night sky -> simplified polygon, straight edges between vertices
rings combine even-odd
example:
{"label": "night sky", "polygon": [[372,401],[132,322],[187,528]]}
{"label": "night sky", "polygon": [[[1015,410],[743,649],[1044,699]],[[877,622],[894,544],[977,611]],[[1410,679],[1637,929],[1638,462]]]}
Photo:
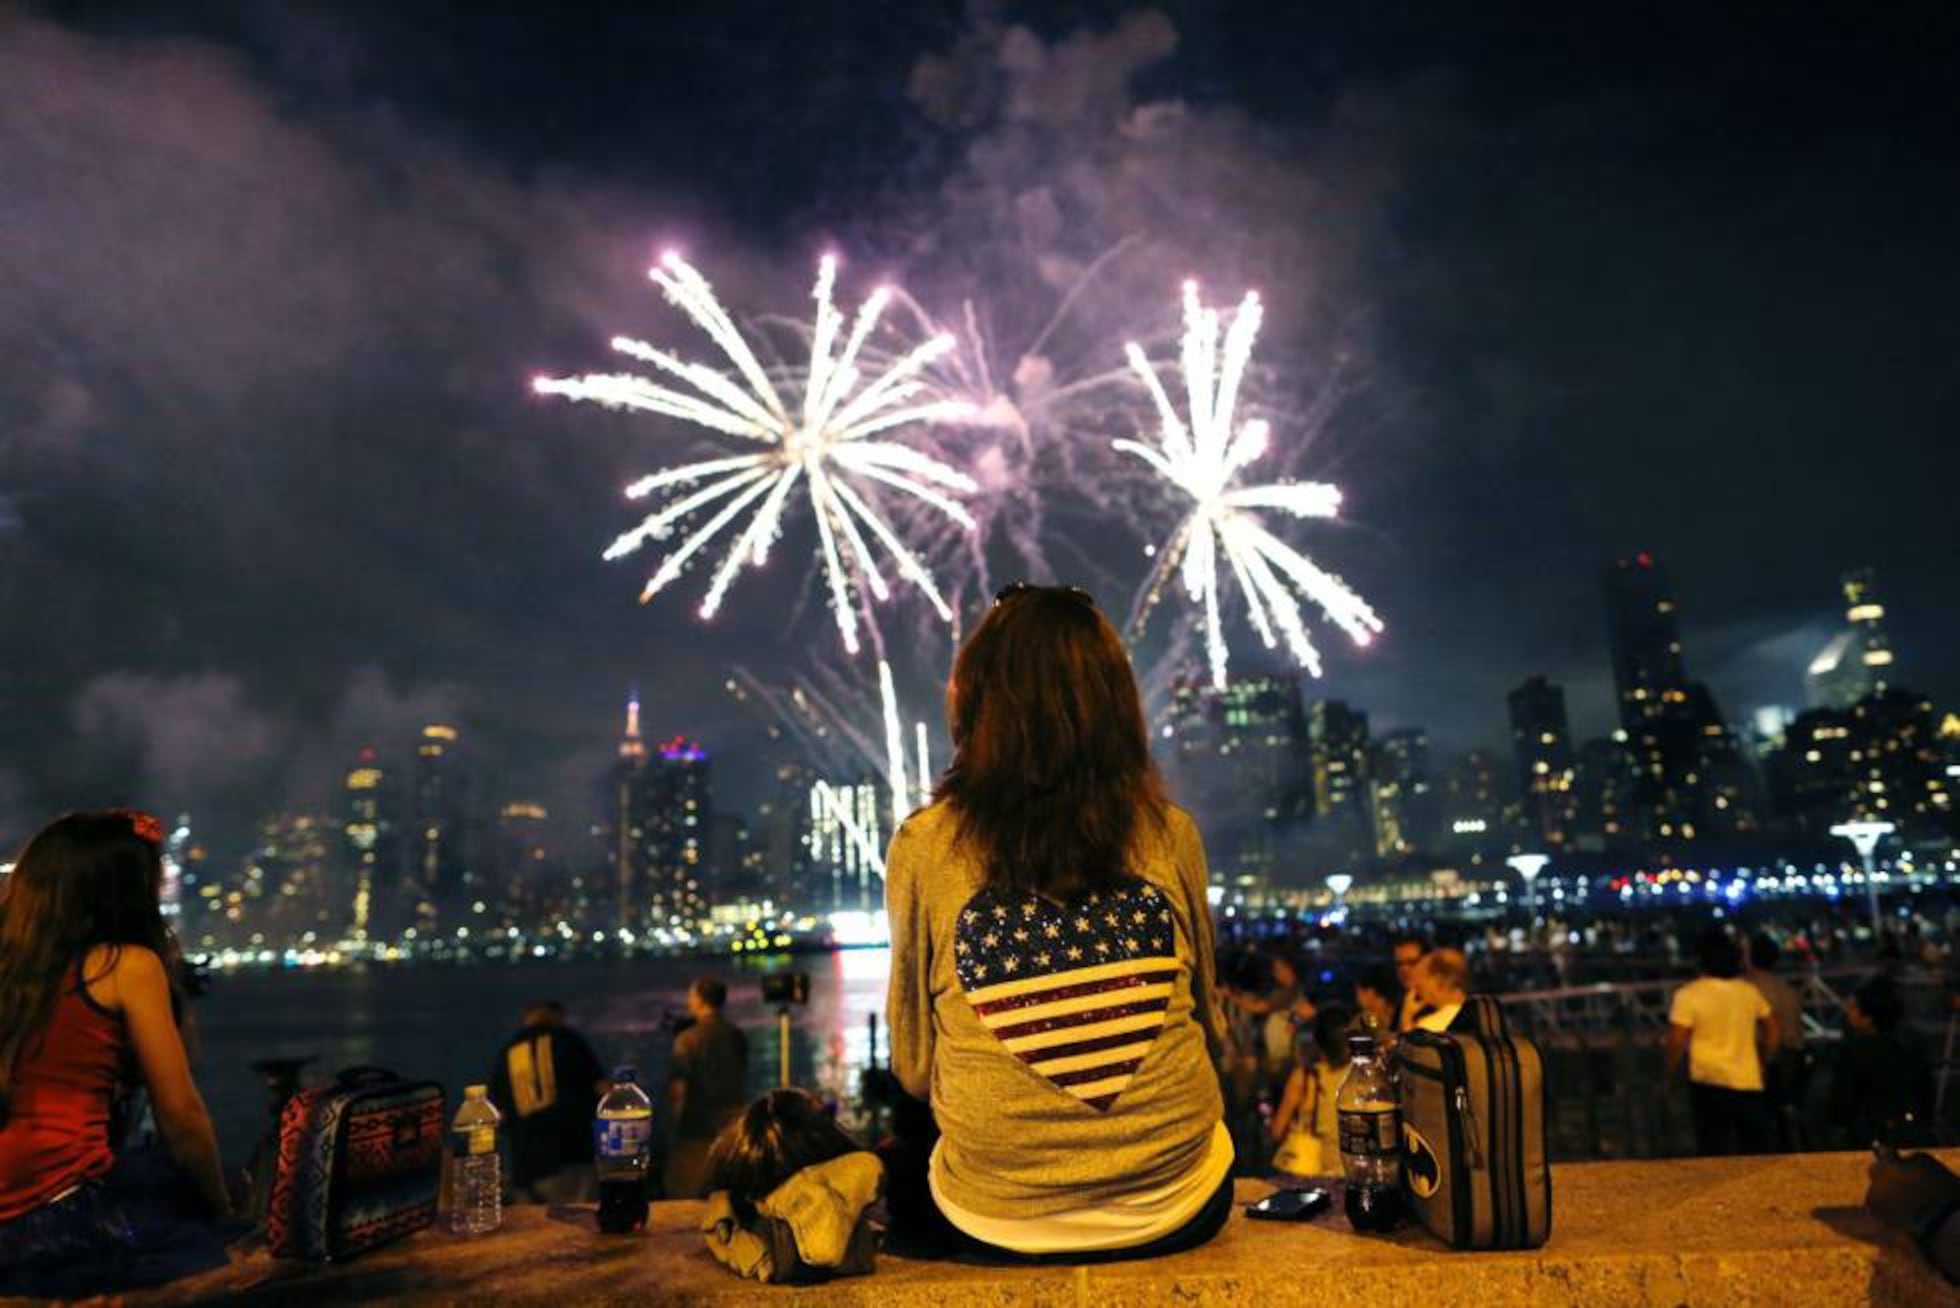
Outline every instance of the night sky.
{"label": "night sky", "polygon": [[[840,251],[849,299],[889,275],[946,317],[973,299],[1009,372],[1084,266],[1123,246],[1042,348],[1061,372],[1116,367],[1123,334],[1164,326],[1186,274],[1225,300],[1256,284],[1269,305],[1260,354],[1280,465],[1345,487],[1345,522],[1285,531],[1366,593],[1390,627],[1367,653],[1327,632],[1323,693],[1361,704],[1379,727],[1426,725],[1446,749],[1504,741],[1503,692],[1533,671],[1567,684],[1580,735],[1606,730],[1611,707],[1599,575],[1614,555],[1650,549],[1676,576],[1691,674],[1710,681],[1732,719],[1759,703],[1801,704],[1801,668],[1833,630],[1841,570],[1878,569],[1904,683],[1960,705],[1953,507],[1960,495],[1960,239],[1960,9],[1945,4],[1362,4],[652,4],[18,5],[0,11],[0,836],[12,841],[58,808],[118,800],[195,810],[222,834],[277,806],[320,808],[354,749],[370,740],[394,754],[434,714],[465,725],[491,793],[541,796],[573,812],[608,755],[626,685],[640,682],[649,732],[699,737],[738,804],[758,799],[763,720],[721,689],[733,661],[776,683],[818,667],[849,680],[807,565],[815,535],[805,517],[711,627],[692,617],[702,579],[639,607],[644,559],[602,564],[598,552],[634,519],[617,488],[702,442],[678,427],[532,398],[530,376],[609,366],[606,338],[622,330],[712,357],[643,278],[654,250],[678,243],[742,312],[803,313],[815,255]],[[1149,533],[1108,471],[1107,432],[1071,431],[1039,484],[1000,497],[988,582],[1044,570],[1127,612]],[[950,654],[943,637],[902,640],[905,699],[927,716]],[[1167,614],[1139,654],[1161,659]]]}

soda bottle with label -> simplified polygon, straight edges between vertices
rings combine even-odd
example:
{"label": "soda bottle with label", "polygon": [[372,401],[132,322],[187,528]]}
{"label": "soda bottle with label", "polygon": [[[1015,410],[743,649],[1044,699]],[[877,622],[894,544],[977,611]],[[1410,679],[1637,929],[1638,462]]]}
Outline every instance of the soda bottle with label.
{"label": "soda bottle with label", "polygon": [[1356,1035],[1349,1038],[1351,1061],[1336,1096],[1340,1150],[1346,1182],[1346,1213],[1356,1231],[1379,1232],[1393,1229],[1400,1222],[1401,1144],[1399,1101],[1393,1077],[1378,1053],[1372,1036]]}
{"label": "soda bottle with label", "polygon": [[451,1199],[448,1222],[452,1234],[467,1237],[483,1235],[498,1229],[501,1223],[502,1176],[497,1134],[502,1117],[488,1099],[484,1085],[466,1086],[465,1097],[452,1122]]}
{"label": "soda bottle with label", "polygon": [[649,1207],[645,1189],[651,1156],[653,1107],[648,1097],[638,1086],[636,1069],[623,1066],[613,1071],[613,1088],[600,1100],[595,1114],[594,1153],[599,1192],[598,1226],[602,1233],[623,1234],[644,1228]]}

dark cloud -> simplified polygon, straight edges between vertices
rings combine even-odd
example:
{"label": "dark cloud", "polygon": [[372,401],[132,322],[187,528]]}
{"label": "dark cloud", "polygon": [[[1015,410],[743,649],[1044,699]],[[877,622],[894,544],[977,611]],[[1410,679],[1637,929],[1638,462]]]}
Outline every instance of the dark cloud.
{"label": "dark cloud", "polygon": [[[914,5],[861,18],[748,4],[646,15],[623,6],[568,25],[524,7],[348,5],[303,12],[249,5],[0,16],[0,360],[0,609],[13,619],[0,661],[1,818],[138,791],[213,790],[248,818],[259,804],[318,804],[350,749],[455,714],[505,787],[577,808],[629,680],[641,681],[653,730],[691,734],[746,762],[762,727],[719,689],[729,663],[790,671],[838,662],[794,523],[775,564],[704,630],[683,594],[638,609],[636,562],[602,566],[597,551],[631,520],[617,486],[692,442],[652,423],[530,399],[527,376],[596,366],[614,331],[700,347],[640,277],[657,243],[682,243],[734,305],[800,312],[813,251],[837,239],[854,291],[888,272],[985,344],[998,421],[961,437],[991,493],[989,568],[1086,578],[1121,608],[1159,509],[1107,454],[1135,395],[1070,408],[1059,388],[1118,366],[1124,337],[1163,338],[1186,274],[1223,301],[1256,284],[1269,306],[1258,401],[1276,420],[1275,466],[1344,485],[1347,521],[1298,536],[1376,602],[1390,631],[1365,657],[1328,638],[1325,692],[1463,744],[1502,739],[1503,690],[1536,670],[1567,682],[1582,731],[1609,722],[1599,570],[1612,555],[1645,546],[1674,567],[1691,661],[1731,709],[1788,698],[1845,566],[1876,564],[1895,617],[1901,672],[1950,704],[1960,694],[1939,525],[1951,516],[1956,174],[1930,71],[1951,23],[1923,5],[1834,25],[1825,6],[1756,21],[1734,6],[1653,20],[1565,6],[1396,7]],[[907,650],[906,702],[930,705],[947,651],[942,636]]]}
{"label": "dark cloud", "polygon": [[250,705],[246,689],[237,678],[216,672],[176,678],[116,671],[89,680],[77,698],[72,717],[77,748],[96,760],[93,771],[130,777],[130,795],[169,811],[218,797],[252,779],[257,772],[278,761],[285,743],[282,727],[274,718]]}

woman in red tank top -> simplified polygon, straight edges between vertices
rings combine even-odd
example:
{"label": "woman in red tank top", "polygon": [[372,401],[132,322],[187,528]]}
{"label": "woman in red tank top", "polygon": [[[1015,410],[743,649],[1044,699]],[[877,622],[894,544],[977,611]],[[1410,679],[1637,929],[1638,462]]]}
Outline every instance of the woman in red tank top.
{"label": "woman in red tank top", "polygon": [[[0,1294],[82,1296],[154,1284],[225,1260],[210,1222],[229,1211],[212,1125],[189,1073],[173,985],[176,948],[159,909],[161,828],[150,815],[117,810],[69,815],[49,825],[30,842],[0,892]],[[110,1125],[121,1090],[138,1081],[148,1090],[167,1161],[138,1150],[118,1158]]]}

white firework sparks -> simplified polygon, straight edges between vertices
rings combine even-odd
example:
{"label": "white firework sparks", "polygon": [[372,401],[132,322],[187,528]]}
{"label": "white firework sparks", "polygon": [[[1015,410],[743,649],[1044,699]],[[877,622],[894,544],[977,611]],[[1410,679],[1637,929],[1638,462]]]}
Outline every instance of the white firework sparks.
{"label": "white firework sparks", "polygon": [[1175,571],[1192,601],[1202,605],[1205,640],[1213,686],[1226,686],[1228,653],[1221,612],[1221,576],[1228,567],[1245,602],[1248,619],[1268,649],[1283,641],[1297,662],[1317,677],[1322,667],[1302,616],[1302,601],[1312,601],[1359,645],[1366,645],[1384,626],[1371,607],[1341,580],[1274,535],[1256,510],[1271,510],[1301,518],[1331,518],[1339,512],[1340,490],[1326,483],[1239,484],[1239,474],[1264,454],[1269,432],[1264,420],[1250,419],[1235,427],[1238,396],[1263,313],[1257,294],[1248,291],[1224,332],[1218,310],[1202,305],[1195,281],[1183,286],[1184,328],[1180,365],[1188,394],[1189,419],[1180,416],[1142,347],[1130,342],[1125,353],[1154,400],[1160,424],[1156,446],[1120,439],[1114,446],[1145,461],[1163,480],[1189,500],[1189,509],[1162,550],[1140,597],[1134,623],[1141,625]]}
{"label": "white firework sparks", "polygon": [[832,298],[837,262],[827,255],[819,264],[807,367],[770,373],[697,270],[670,251],[649,274],[670,301],[707,333],[732,367],[732,373],[692,363],[639,340],[614,337],[613,349],[685,385],[675,386],[633,372],[536,379],[536,391],[675,418],[764,449],[666,468],[627,487],[631,499],[662,492],[666,502],[604,552],[610,560],[680,533],[643,588],[643,603],[679,579],[691,560],[748,513],[749,517],[715,566],[699,614],[713,618],[743,566],[761,567],[781,530],[790,495],[802,485],[816,523],[830,604],[847,652],[859,650],[859,609],[865,593],[881,602],[892,593],[883,569],[890,565],[925,596],[944,622],[953,616],[929,570],[881,511],[879,486],[911,498],[969,530],[974,521],[956,497],[974,492],[974,481],[945,462],[891,438],[903,427],[959,417],[966,406],[934,394],[920,374],[955,342],[943,334],[871,366],[864,351],[892,297],[881,287],[865,299],[848,327]]}

